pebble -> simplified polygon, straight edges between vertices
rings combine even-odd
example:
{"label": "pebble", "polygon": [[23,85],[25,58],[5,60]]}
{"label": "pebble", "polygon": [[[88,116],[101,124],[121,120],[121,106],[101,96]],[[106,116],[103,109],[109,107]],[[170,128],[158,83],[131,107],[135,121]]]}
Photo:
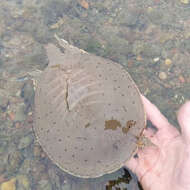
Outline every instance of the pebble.
{"label": "pebble", "polygon": [[185,4],[189,4],[189,0],[180,0],[181,3]]}
{"label": "pebble", "polygon": [[15,178],[17,179],[17,183],[18,189],[20,189],[29,190],[30,188],[30,182],[27,176],[25,175],[19,175]]}
{"label": "pebble", "polygon": [[8,142],[4,140],[2,141],[0,141],[0,154],[4,153],[6,151],[8,146]]}
{"label": "pebble", "polygon": [[185,79],[181,74],[178,78],[181,83],[185,83]]}
{"label": "pebble", "polygon": [[163,80],[167,79],[167,74],[165,72],[161,72],[159,73],[159,77],[162,81]]}
{"label": "pebble", "polygon": [[160,60],[159,57],[155,57],[153,60],[155,63],[159,61]]}
{"label": "pebble", "polygon": [[22,126],[20,121],[16,121],[15,123],[14,121],[13,127],[17,128],[17,129],[21,127]]}
{"label": "pebble", "polygon": [[71,184],[67,183],[63,185],[62,186],[62,190],[71,190]]}
{"label": "pebble", "polygon": [[142,61],[143,59],[139,54],[136,59],[138,61]]}
{"label": "pebble", "polygon": [[23,149],[28,147],[33,141],[33,137],[30,135],[23,137],[20,139],[20,141],[18,145],[18,149]]}
{"label": "pebble", "polygon": [[6,181],[7,181],[4,175],[5,174],[0,174],[0,184]]}
{"label": "pebble", "polygon": [[46,166],[38,161],[38,163],[36,159],[35,163],[33,163],[31,174],[33,177],[34,181],[41,181],[43,179],[45,180],[49,178],[48,175],[48,173],[46,171]]}
{"label": "pebble", "polygon": [[48,180],[40,180],[37,186],[37,189],[40,190],[52,190],[52,186]]}
{"label": "pebble", "polygon": [[13,178],[8,181],[2,183],[0,187],[1,187],[1,190],[16,190],[16,178]]}
{"label": "pebble", "polygon": [[89,5],[87,1],[85,0],[78,0],[78,2],[83,8],[88,9],[89,7]]}
{"label": "pebble", "polygon": [[35,145],[33,148],[33,153],[34,157],[40,157],[42,152],[42,150],[40,146],[39,145]]}
{"label": "pebble", "polygon": [[165,65],[171,65],[172,63],[171,59],[166,59],[165,61]]}
{"label": "pebble", "polygon": [[51,25],[50,28],[51,29],[56,29],[60,28],[60,25],[61,27],[64,23],[65,22],[63,18],[60,18],[56,23]]}
{"label": "pebble", "polygon": [[11,174],[12,173],[16,172],[16,171],[20,166],[20,165],[23,160],[23,154],[22,156],[21,152],[17,151],[13,151],[9,154],[8,159],[8,163],[9,163],[6,168],[7,172]]}
{"label": "pebble", "polygon": [[35,95],[34,90],[34,88],[33,81],[31,80],[29,81],[23,85],[22,89],[21,90],[21,94],[20,94],[21,96],[24,100],[24,102],[26,106],[24,111],[26,112],[24,113],[27,113],[31,111],[31,106],[33,105],[34,99],[34,93]]}
{"label": "pebble", "polygon": [[53,187],[55,187],[55,189],[61,189],[61,181],[59,176],[57,172],[56,173],[56,168],[54,167],[50,167],[48,170],[48,172],[49,180]]}
{"label": "pebble", "polygon": [[14,120],[17,121],[21,121],[25,120],[26,116],[24,112],[25,108],[25,104],[23,103],[19,105],[15,110],[15,116]]}
{"label": "pebble", "polygon": [[14,112],[10,111],[8,112],[7,113],[8,118],[12,121],[14,121],[15,116]]}
{"label": "pebble", "polygon": [[34,95],[35,92],[34,91],[33,85],[32,81],[28,81],[28,82],[24,84],[21,90],[21,97],[24,98],[24,102],[29,104],[33,103]]}
{"label": "pebble", "polygon": [[3,156],[6,154],[0,154],[1,155],[0,158],[1,162],[0,163],[0,184],[2,182],[2,178],[6,169],[7,157],[8,156]]}
{"label": "pebble", "polygon": [[17,104],[11,104],[9,108],[9,111],[7,111],[7,114],[8,118],[12,121],[16,121],[14,122],[18,121],[22,121],[26,119],[26,116],[24,112],[25,108],[26,107],[24,103],[20,103],[19,105]]}
{"label": "pebble", "polygon": [[0,109],[2,109],[2,111],[5,111],[7,108],[9,101],[8,97],[6,95],[2,95],[1,90],[0,93]]}

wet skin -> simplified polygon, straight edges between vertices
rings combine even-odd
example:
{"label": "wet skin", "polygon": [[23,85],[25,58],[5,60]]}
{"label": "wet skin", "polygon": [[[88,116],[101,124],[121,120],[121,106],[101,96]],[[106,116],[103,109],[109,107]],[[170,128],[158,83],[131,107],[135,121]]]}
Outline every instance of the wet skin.
{"label": "wet skin", "polygon": [[143,96],[141,96],[142,98],[146,113],[147,113],[147,119],[151,122],[154,127],[149,127],[144,130],[144,135],[151,140],[151,142],[156,146],[151,146],[143,148],[138,150],[137,155],[130,159],[125,165],[135,173],[136,173],[144,189],[145,190],[185,190],[190,189],[190,101],[186,102],[179,110],[177,114],[178,121],[181,128],[181,133],[172,125],[168,121],[161,113],[158,108]]}

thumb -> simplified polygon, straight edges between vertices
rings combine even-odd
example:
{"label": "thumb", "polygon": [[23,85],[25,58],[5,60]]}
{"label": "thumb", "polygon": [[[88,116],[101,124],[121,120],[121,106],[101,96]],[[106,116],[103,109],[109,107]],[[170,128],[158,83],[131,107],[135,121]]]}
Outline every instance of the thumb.
{"label": "thumb", "polygon": [[190,143],[190,101],[189,101],[185,103],[179,110],[177,115],[178,121],[181,127],[182,135],[182,136],[184,139],[186,143]]}

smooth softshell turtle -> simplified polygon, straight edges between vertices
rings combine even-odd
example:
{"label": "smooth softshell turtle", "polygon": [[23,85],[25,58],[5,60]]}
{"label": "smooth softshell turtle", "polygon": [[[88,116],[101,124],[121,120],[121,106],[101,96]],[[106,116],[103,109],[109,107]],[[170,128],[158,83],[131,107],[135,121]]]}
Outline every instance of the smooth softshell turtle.
{"label": "smooth softshell turtle", "polygon": [[136,137],[140,136],[145,125],[145,114],[139,91],[127,71],[119,64],[107,59],[93,55],[70,45],[64,40],[58,40],[65,52],[61,52],[59,48],[52,44],[48,44],[46,47],[49,63],[48,67],[44,70],[37,82],[35,101],[35,109],[34,130],[37,138],[42,147],[52,161],[63,170],[73,175],[86,178],[98,177],[115,171],[122,167],[127,160],[131,157],[136,148]]}

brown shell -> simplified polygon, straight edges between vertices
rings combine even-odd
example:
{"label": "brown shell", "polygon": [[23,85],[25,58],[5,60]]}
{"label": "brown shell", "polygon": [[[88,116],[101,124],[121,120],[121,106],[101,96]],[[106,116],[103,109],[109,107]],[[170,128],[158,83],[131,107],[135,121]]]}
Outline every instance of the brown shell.
{"label": "brown shell", "polygon": [[125,69],[117,63],[85,52],[77,48],[69,45],[64,40],[63,43],[66,52],[62,53],[55,45],[50,44],[46,47],[48,56],[50,63],[41,76],[37,84],[35,99],[35,119],[34,130],[38,140],[44,150],[53,162],[63,170],[73,175],[86,178],[91,177],[97,177],[117,170],[122,167],[136,149],[136,136],[139,136],[143,129],[145,124],[145,115],[139,92],[135,84]]}

